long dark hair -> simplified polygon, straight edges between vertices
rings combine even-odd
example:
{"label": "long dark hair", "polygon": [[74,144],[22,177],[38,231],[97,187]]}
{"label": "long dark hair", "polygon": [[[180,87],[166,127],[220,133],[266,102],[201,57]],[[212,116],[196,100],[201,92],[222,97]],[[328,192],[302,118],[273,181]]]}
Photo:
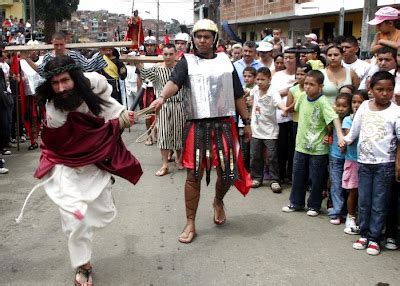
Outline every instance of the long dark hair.
{"label": "long dark hair", "polygon": [[[48,77],[47,80],[37,87],[36,91],[38,98],[38,103],[44,105],[48,101],[54,100],[55,93],[52,87],[51,82],[51,78],[55,75],[59,74],[63,72],[68,72],[71,78],[74,82],[74,88],[77,92],[82,98],[82,99],[87,105],[90,111],[96,116],[100,114],[103,110],[102,106],[107,106],[109,102],[107,102],[95,94],[94,93],[91,88],[91,84],[89,79],[85,77],[81,69],[74,61],[71,57],[65,55],[61,55],[55,57],[48,62],[45,67],[45,72],[49,75],[54,74]],[[65,70],[57,73],[55,72],[61,70],[65,67]]]}

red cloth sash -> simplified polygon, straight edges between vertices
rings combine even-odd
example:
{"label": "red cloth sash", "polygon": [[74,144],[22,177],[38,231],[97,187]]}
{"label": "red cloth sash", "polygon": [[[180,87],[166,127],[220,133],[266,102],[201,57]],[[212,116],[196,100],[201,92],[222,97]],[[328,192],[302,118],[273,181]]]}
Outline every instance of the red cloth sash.
{"label": "red cloth sash", "polygon": [[94,163],[97,167],[110,173],[123,178],[134,184],[136,184],[143,173],[139,162],[126,148],[120,135],[119,119],[110,120],[106,124],[104,118],[78,112],[69,112],[66,123],[60,127],[56,128],[49,128],[45,123],[43,127],[41,148],[42,152],[40,159],[40,163],[34,175],[36,178],[41,178],[57,164],[62,164],[71,167],[79,167]]}

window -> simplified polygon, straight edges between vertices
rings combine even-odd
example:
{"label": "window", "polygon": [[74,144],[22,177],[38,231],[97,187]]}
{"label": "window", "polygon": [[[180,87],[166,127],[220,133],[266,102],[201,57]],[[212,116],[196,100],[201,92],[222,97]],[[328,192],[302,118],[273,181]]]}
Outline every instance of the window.
{"label": "window", "polygon": [[255,32],[250,32],[250,41],[255,41]]}
{"label": "window", "polygon": [[246,32],[242,32],[241,35],[242,41],[246,41],[247,39],[247,33]]}

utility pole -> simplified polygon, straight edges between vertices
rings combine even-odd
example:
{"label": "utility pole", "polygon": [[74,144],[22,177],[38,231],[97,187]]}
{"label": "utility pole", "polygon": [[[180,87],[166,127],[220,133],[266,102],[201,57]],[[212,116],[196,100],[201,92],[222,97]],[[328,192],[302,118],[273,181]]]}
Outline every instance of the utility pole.
{"label": "utility pole", "polygon": [[345,10],[343,6],[340,8],[339,15],[339,35],[344,35],[344,26],[345,14]]}
{"label": "utility pole", "polygon": [[157,0],[157,16],[156,31],[156,42],[158,48],[159,40],[159,10],[160,4],[159,0]]}
{"label": "utility pole", "polygon": [[377,0],[364,0],[363,17],[362,21],[361,40],[361,44],[360,51],[361,49],[360,58],[364,59],[368,57],[370,49],[370,46],[373,40],[375,28],[370,25],[368,25],[368,21],[369,21],[374,18],[374,13],[376,12],[377,8]]}
{"label": "utility pole", "polygon": [[30,9],[31,31],[31,38],[33,41],[33,37],[36,26],[35,11],[35,0],[30,0]]}

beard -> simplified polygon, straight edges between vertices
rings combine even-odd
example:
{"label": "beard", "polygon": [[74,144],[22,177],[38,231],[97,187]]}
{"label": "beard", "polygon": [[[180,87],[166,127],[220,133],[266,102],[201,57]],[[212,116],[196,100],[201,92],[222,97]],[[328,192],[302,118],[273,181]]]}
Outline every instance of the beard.
{"label": "beard", "polygon": [[72,89],[70,90],[64,91],[61,93],[56,93],[53,99],[54,104],[55,108],[60,110],[63,111],[73,111],[79,107],[82,104],[83,100],[81,96],[76,92],[76,89]]}

